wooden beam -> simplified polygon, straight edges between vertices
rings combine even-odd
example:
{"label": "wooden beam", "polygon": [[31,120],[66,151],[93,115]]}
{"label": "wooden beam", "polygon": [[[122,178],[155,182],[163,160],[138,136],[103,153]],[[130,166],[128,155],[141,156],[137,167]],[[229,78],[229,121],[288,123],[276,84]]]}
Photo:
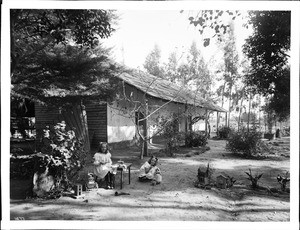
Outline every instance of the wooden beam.
{"label": "wooden beam", "polygon": [[207,137],[207,125],[208,115],[208,111],[209,110],[205,109],[205,134]]}

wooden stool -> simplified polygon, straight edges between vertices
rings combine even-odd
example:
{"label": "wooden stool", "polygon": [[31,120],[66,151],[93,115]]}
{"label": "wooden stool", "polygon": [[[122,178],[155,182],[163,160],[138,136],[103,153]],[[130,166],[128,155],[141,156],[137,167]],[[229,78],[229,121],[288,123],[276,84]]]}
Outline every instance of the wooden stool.
{"label": "wooden stool", "polygon": [[[124,166],[125,164],[127,171],[128,169],[128,181],[129,183],[127,184],[130,184],[131,174],[131,167],[132,163],[124,163]],[[120,171],[121,173],[120,189],[124,188],[123,187],[123,173],[124,169],[123,167],[119,167],[118,166],[117,171]]]}
{"label": "wooden stool", "polygon": [[81,198],[85,197],[83,196],[85,195],[81,192],[83,191],[82,184],[75,184],[76,188],[76,189],[75,193],[76,191],[75,197],[76,199]]}

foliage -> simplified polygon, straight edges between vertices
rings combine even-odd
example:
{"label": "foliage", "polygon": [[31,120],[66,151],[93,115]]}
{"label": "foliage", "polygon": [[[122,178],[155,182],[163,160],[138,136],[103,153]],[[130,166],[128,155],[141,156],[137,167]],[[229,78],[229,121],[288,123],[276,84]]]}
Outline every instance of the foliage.
{"label": "foliage", "polygon": [[11,68],[12,74],[21,70],[15,68],[26,59],[32,59],[40,51],[49,46],[60,43],[66,44],[72,41],[83,46],[92,47],[98,44],[100,39],[109,37],[114,30],[112,27],[113,20],[117,18],[112,11],[100,10],[73,10],[51,9],[13,9],[10,11],[11,27]]}
{"label": "foliage", "polygon": [[164,78],[174,83],[180,78],[180,71],[178,71],[179,61],[180,61],[179,59],[176,51],[174,51],[170,53],[168,58],[168,62],[164,64],[164,71],[165,75]]}
{"label": "foliage", "polygon": [[237,76],[238,72],[238,63],[239,59],[238,54],[236,48],[236,42],[234,28],[233,24],[230,24],[226,38],[226,40],[225,41],[219,44],[222,46],[224,54],[224,69],[225,75],[224,77],[226,82],[227,82],[231,85],[233,85],[234,81]]}
{"label": "foliage", "polygon": [[179,128],[178,117],[175,116],[177,115],[173,115],[173,119],[170,121],[167,119],[162,118],[160,124],[161,128],[162,126],[163,128],[162,136],[167,140],[166,146],[166,150],[169,155],[173,156],[174,151],[178,150],[180,143],[183,139],[183,133],[179,132]]}
{"label": "foliage", "polygon": [[41,144],[41,154],[38,159],[36,169],[40,173],[45,171],[47,167],[49,171],[49,175],[52,175],[55,179],[57,185],[56,189],[68,188],[72,181],[76,180],[78,175],[78,171],[83,168],[85,163],[86,153],[80,140],[76,137],[73,129],[67,130],[64,120],[56,125],[52,128],[47,127],[44,131],[43,140]]}
{"label": "foliage", "polygon": [[229,137],[233,130],[229,127],[225,126],[223,126],[219,128],[217,134],[218,138],[225,139],[229,138]]}
{"label": "foliage", "polygon": [[[248,23],[244,23],[246,27],[252,26],[254,33],[246,41],[244,45],[243,51],[251,62],[251,69],[247,75],[245,83],[253,92],[269,97],[270,106],[274,110],[280,121],[286,120],[289,116],[290,106],[290,78],[289,59],[290,41],[291,15],[291,11],[249,11]],[[189,17],[190,24],[193,24],[204,38],[204,46],[209,46],[211,38],[216,37],[218,41],[224,40],[224,34],[228,33],[230,26],[230,21],[226,22],[226,17],[232,20],[241,15],[240,11],[205,10],[197,12],[197,16],[193,16]]]}
{"label": "foliage", "polygon": [[281,131],[283,136],[290,136],[290,127],[284,127],[282,131]]}
{"label": "foliage", "polygon": [[288,182],[290,182],[290,177],[289,172],[286,172],[286,174],[284,176],[278,175],[277,178],[278,183],[281,185],[281,189],[282,191],[286,191],[287,189],[286,187]]}
{"label": "foliage", "polygon": [[[222,41],[222,35],[225,34],[230,26],[224,19],[224,15],[225,15],[233,20],[238,16],[242,14],[238,11],[233,11],[225,10],[227,11],[219,10],[203,10],[199,12],[198,11],[197,16],[193,17],[193,16],[189,17],[190,24],[192,24],[199,30],[200,34],[201,35],[205,36],[203,44],[204,48],[205,47],[210,45],[211,38],[215,37],[219,40],[217,41]],[[212,35],[208,35],[209,33],[205,33],[205,31],[210,31]],[[181,13],[183,12],[182,10]]]}
{"label": "foliage", "polygon": [[147,71],[149,73],[155,76],[168,80],[181,86],[188,87],[193,90],[197,89],[196,90],[203,97],[207,97],[211,91],[212,79],[209,69],[200,51],[197,47],[195,42],[193,42],[188,50],[186,55],[182,54],[179,58],[177,52],[174,51],[170,53],[167,63],[161,63],[160,59],[161,57],[161,52],[160,48],[156,45],[146,58],[144,65],[144,67]]}
{"label": "foliage", "polygon": [[147,72],[157,77],[163,77],[164,73],[164,71],[160,63],[161,53],[161,49],[157,46],[159,45],[155,45],[153,50],[147,55],[144,65],[143,65]]}
{"label": "foliage", "polygon": [[251,61],[251,70],[246,79],[245,83],[249,86],[253,87],[256,92],[269,97],[269,105],[271,109],[275,111],[280,120],[288,119],[290,108],[290,79],[289,56],[290,45],[291,11],[251,11],[249,14],[249,22],[253,27],[254,33],[247,39],[243,49],[243,51]]}
{"label": "foliage", "polygon": [[250,115],[248,111],[248,113],[245,112],[241,114],[241,120],[243,120],[243,122],[247,122],[247,123],[249,122],[250,123],[258,119],[257,114],[253,112],[250,112]]}
{"label": "foliage", "polygon": [[238,154],[242,154],[247,157],[252,156],[258,153],[261,149],[262,142],[261,139],[262,134],[261,133],[256,131],[257,130],[252,130],[248,132],[244,128],[237,132],[232,132],[228,140],[227,139],[226,149],[234,153]]}
{"label": "foliage", "polygon": [[232,187],[236,181],[235,179],[234,181],[234,177],[227,176],[228,180],[227,187],[228,188]]}
{"label": "foliage", "polygon": [[49,104],[57,104],[62,105],[61,98],[66,102],[68,99],[77,97],[82,99],[86,97],[91,97],[96,96],[105,99],[113,97],[116,87],[116,79],[112,76],[120,70],[108,58],[108,51],[100,47],[98,47],[92,50],[88,48],[68,45],[59,44],[49,48],[45,48],[36,54],[34,60],[24,60],[19,66],[20,70],[12,78],[12,94],[21,97],[26,97],[36,101]]}
{"label": "foliage", "polygon": [[[83,99],[87,98],[96,97],[101,100],[108,100],[115,95],[116,86],[114,76],[118,73],[118,69],[114,63],[109,59],[109,54],[108,50],[102,48],[99,44],[100,40],[109,37],[114,30],[113,25],[116,17],[113,11],[101,10],[73,10],[51,9],[12,9],[10,14],[11,56],[11,79],[12,87],[11,92],[12,100],[26,98],[39,103],[57,107],[63,107],[77,103],[84,103]],[[80,132],[86,129],[82,127],[77,127]],[[78,126],[83,126],[86,124],[78,123]]]}
{"label": "foliage", "polygon": [[252,174],[251,169],[249,169],[249,174],[248,172],[244,172],[248,175],[248,178],[247,179],[251,181],[251,184],[252,188],[256,189],[257,187],[258,189],[258,182],[260,178],[261,178],[263,174],[256,174],[254,177]]}
{"label": "foliage", "polygon": [[[193,90],[197,90],[203,98],[209,97],[208,94],[211,93],[212,79],[209,69],[200,51],[197,46],[195,41],[193,41],[188,51],[185,59],[181,63],[177,63],[178,65],[176,69],[176,74],[173,78],[175,82],[184,87],[188,87]],[[169,72],[168,68],[165,72]],[[171,65],[171,63],[166,66],[166,67]],[[169,61],[170,62],[170,58]]]}
{"label": "foliage", "polygon": [[207,137],[203,132],[199,132],[191,131],[187,133],[186,133],[185,137],[185,141],[186,147],[194,147],[205,146],[207,143]]}
{"label": "foliage", "polygon": [[290,71],[289,67],[282,70],[283,71],[278,71],[277,74],[276,86],[273,93],[270,97],[268,105],[270,109],[272,109],[276,115],[276,116],[279,121],[283,121],[287,119],[289,117],[290,113]]}
{"label": "foliage", "polygon": [[62,121],[50,129],[48,126],[44,131],[44,135],[43,140],[40,145],[41,152],[28,155],[17,156],[12,153],[10,163],[10,174],[11,178],[26,179],[32,178],[34,173],[40,173],[48,172],[48,174],[54,177],[56,184],[55,188],[48,193],[46,197],[51,198],[59,197],[64,190],[71,188],[72,184],[77,180],[78,175],[78,171],[82,169],[85,163],[86,153],[83,148],[81,141],[76,138],[74,130],[67,130],[64,121]]}
{"label": "foliage", "polygon": [[[233,96],[233,90],[237,84],[237,80],[239,77],[238,71],[239,65],[239,59],[238,54],[236,49],[236,45],[234,28],[233,24],[230,24],[227,34],[226,38],[224,42],[220,42],[223,52],[224,64],[223,70],[224,88],[223,92],[222,97],[225,96],[227,97],[229,102],[228,115],[227,120],[228,118],[227,124],[229,127],[230,120],[230,116],[231,110],[233,106],[232,104]],[[224,90],[227,89],[226,91]]]}
{"label": "foliage", "polygon": [[116,87],[113,78],[118,69],[109,58],[109,50],[102,48],[99,44],[100,39],[109,37],[114,30],[112,25],[116,17],[112,11],[98,10],[76,10],[26,9],[22,10],[12,9],[11,14],[11,64],[12,100],[26,98],[43,103],[50,104],[59,105],[71,98],[67,96],[84,98],[85,97],[97,96],[102,98],[113,97],[113,91]]}
{"label": "foliage", "polygon": [[187,55],[186,62],[180,65],[179,66],[178,70],[179,74],[179,79],[183,79],[182,85],[184,86],[189,85],[191,89],[196,89],[201,95],[204,98],[208,97],[208,94],[211,93],[212,79],[209,69],[202,55],[200,50],[198,48],[195,41],[193,41],[191,45]]}

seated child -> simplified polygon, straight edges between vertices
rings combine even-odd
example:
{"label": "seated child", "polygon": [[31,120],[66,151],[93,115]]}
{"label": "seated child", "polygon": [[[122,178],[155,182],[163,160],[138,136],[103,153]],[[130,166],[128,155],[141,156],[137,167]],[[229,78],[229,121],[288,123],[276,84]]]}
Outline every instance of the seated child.
{"label": "seated child", "polygon": [[160,184],[162,182],[162,178],[160,169],[156,166],[159,158],[152,156],[149,160],[142,165],[139,171],[139,181],[143,182],[147,181],[151,181],[152,183],[152,185]]}
{"label": "seated child", "polygon": [[107,189],[111,189],[114,188],[114,185],[116,170],[112,168],[112,164],[111,155],[108,149],[108,145],[104,142],[100,142],[99,149],[94,155],[94,174],[97,178],[101,179],[105,178],[106,186]]}

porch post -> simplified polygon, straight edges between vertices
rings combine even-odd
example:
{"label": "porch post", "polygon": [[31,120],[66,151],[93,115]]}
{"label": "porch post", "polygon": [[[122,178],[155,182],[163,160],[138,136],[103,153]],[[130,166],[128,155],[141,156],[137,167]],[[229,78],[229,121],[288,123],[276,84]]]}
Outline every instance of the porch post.
{"label": "porch post", "polygon": [[219,122],[219,113],[217,110],[217,120],[216,127],[217,125],[216,130],[216,132],[218,136]]}
{"label": "porch post", "polygon": [[148,156],[148,124],[147,119],[148,121],[147,115],[148,117],[148,101],[149,100],[145,99],[145,113],[144,128],[144,146],[143,144],[144,150],[144,155],[147,156]]}
{"label": "porch post", "polygon": [[207,125],[208,115],[208,111],[206,108],[205,113],[205,134],[207,137]]}
{"label": "porch post", "polygon": [[186,134],[189,130],[188,126],[189,128],[188,120],[189,116],[188,118],[187,112],[188,108],[187,109],[187,104],[185,104],[185,132]]}

